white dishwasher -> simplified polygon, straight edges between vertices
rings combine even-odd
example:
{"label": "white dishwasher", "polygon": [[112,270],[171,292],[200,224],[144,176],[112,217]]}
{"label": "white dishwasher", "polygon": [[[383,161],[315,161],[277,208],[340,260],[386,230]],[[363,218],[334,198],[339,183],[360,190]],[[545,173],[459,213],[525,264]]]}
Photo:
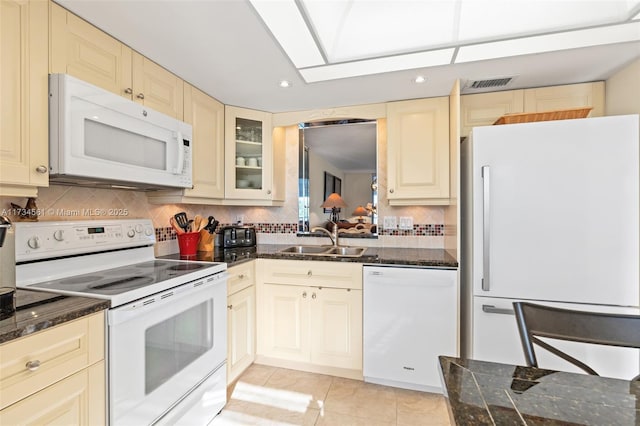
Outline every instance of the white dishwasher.
{"label": "white dishwasher", "polygon": [[458,291],[456,270],[377,266],[364,266],[363,308],[363,371],[364,381],[402,388],[442,393],[438,359],[438,355],[458,356]]}

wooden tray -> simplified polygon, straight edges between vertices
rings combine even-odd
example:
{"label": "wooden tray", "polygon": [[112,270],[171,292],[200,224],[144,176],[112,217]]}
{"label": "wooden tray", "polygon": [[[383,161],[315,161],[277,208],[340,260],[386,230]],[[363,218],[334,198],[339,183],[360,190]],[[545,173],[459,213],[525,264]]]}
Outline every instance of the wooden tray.
{"label": "wooden tray", "polygon": [[504,115],[494,122],[493,125],[510,124],[532,122],[569,119],[586,118],[593,108],[594,107],[582,107],[584,108],[579,108],[532,113],[517,113]]}

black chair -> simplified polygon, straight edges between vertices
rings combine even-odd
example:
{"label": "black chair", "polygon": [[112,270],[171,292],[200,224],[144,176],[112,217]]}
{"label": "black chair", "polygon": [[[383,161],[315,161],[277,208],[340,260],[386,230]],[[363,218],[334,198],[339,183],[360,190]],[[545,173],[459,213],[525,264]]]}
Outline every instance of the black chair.
{"label": "black chair", "polygon": [[[580,368],[591,375],[599,375],[594,370],[582,362],[541,340],[537,336],[570,341],[625,347],[640,348],[640,316],[591,312],[563,309],[524,302],[513,302],[515,314],[527,365],[538,368],[538,364],[534,349],[534,343]],[[633,379],[639,379],[640,375]]]}

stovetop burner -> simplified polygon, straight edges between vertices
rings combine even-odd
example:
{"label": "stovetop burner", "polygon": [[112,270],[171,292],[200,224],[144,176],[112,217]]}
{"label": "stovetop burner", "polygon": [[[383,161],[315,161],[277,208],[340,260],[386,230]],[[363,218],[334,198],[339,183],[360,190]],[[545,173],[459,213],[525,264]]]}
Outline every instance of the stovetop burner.
{"label": "stovetop burner", "polygon": [[130,277],[123,277],[112,281],[108,281],[104,283],[100,284],[90,284],[87,288],[98,290],[115,292],[117,293],[123,290],[128,290],[138,288],[142,286],[150,284],[154,282],[154,277],[136,276]]}
{"label": "stovetop burner", "polygon": [[[61,292],[63,294],[92,296],[111,299],[115,296],[158,284],[165,288],[165,283],[175,279],[185,277],[183,281],[175,283],[178,285],[191,279],[187,276],[193,272],[215,265],[211,263],[201,263],[189,261],[163,260],[156,260],[141,262],[114,268],[33,284],[28,288]],[[151,287],[143,296],[152,294],[155,292]]]}
{"label": "stovetop burner", "polygon": [[168,270],[177,271],[187,271],[191,270],[200,269],[206,266],[207,265],[192,263],[182,263],[184,264],[180,264],[167,268]]}
{"label": "stovetop burner", "polygon": [[[101,220],[47,221],[32,223],[23,223],[16,227],[16,286],[20,288],[52,292],[65,295],[91,297],[109,300],[112,309],[183,285],[195,285],[201,280],[206,278],[208,283],[210,277],[226,270],[226,264],[221,262],[202,262],[156,258],[154,253],[155,235],[151,221],[144,219],[99,219]],[[42,243],[38,250],[31,250],[28,241],[37,237]],[[51,238],[52,234],[63,238]]]}

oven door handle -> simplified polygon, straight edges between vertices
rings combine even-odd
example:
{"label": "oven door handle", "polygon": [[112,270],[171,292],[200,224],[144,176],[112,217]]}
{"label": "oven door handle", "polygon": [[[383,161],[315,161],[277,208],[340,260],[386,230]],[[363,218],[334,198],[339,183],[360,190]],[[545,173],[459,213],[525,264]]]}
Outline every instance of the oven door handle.
{"label": "oven door handle", "polygon": [[226,297],[226,281],[229,274],[226,272],[221,272],[214,275],[207,277],[169,289],[119,307],[109,310],[107,316],[109,326],[114,326],[128,321],[160,308],[173,305],[179,300],[189,297],[193,297],[199,293],[209,292],[213,293],[218,285],[222,284],[221,280],[225,281],[220,292]]}

